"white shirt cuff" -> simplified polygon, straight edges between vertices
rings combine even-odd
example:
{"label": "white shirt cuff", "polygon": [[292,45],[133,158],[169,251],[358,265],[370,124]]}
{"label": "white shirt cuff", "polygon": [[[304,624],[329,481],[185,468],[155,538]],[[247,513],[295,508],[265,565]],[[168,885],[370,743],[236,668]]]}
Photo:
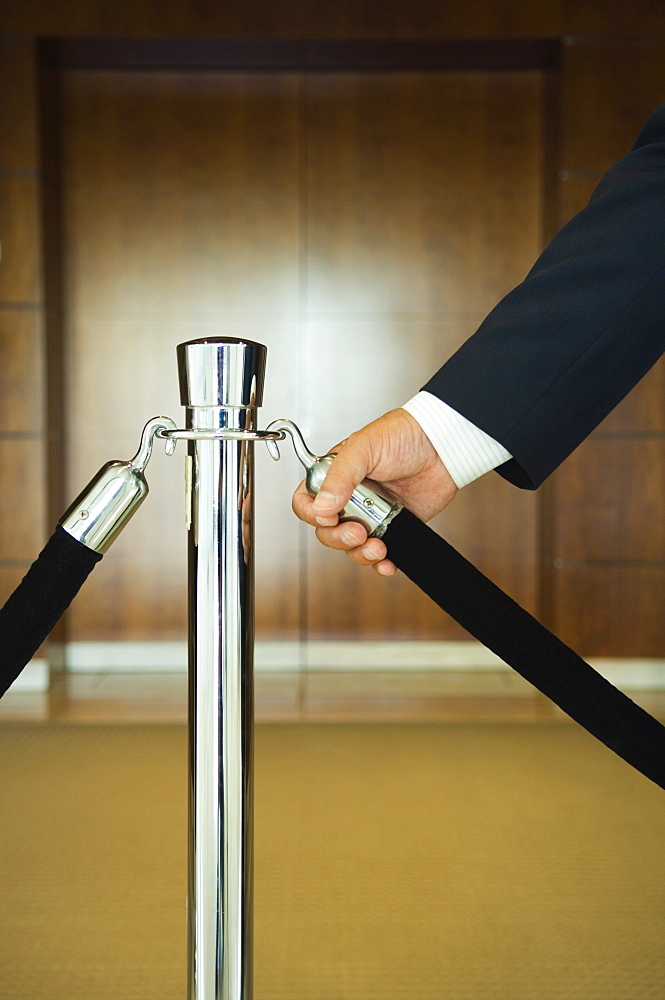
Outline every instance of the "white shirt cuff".
{"label": "white shirt cuff", "polygon": [[428,437],[459,489],[512,458],[511,454],[498,442],[440,399],[429,392],[421,391],[401,407],[416,419]]}

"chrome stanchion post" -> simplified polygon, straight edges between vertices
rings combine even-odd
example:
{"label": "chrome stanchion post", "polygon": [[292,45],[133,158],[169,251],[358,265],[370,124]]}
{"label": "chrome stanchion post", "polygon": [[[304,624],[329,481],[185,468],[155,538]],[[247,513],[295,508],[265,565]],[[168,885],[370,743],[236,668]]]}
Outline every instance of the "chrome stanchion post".
{"label": "chrome stanchion post", "polygon": [[177,348],[182,402],[187,407],[189,504],[189,877],[188,906],[189,944],[188,1000],[252,1000],[253,687],[253,434],[256,427],[256,408],[261,404],[266,351],[265,346],[248,341],[212,338],[184,343]]}

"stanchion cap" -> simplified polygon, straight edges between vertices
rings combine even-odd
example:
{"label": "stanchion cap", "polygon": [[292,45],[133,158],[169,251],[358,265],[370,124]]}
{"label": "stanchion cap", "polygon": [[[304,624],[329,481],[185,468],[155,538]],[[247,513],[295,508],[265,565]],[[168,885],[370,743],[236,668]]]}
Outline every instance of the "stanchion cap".
{"label": "stanchion cap", "polygon": [[179,344],[177,348],[181,401],[185,407],[255,407],[262,405],[265,367],[267,350],[264,345],[248,340],[212,337]]}

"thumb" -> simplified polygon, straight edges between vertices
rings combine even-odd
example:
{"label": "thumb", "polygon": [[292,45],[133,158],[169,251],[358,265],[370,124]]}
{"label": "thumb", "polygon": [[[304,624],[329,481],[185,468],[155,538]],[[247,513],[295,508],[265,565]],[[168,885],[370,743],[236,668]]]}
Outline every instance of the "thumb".
{"label": "thumb", "polygon": [[313,513],[329,516],[338,513],[345,506],[354,490],[366,477],[371,464],[369,446],[361,434],[351,436],[341,447],[333,461],[320,489],[313,502]]}

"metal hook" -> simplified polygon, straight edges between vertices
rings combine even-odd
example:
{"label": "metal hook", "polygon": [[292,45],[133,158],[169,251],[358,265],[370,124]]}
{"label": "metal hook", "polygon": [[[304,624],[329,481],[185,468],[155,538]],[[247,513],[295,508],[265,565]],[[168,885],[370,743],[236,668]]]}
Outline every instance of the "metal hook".
{"label": "metal hook", "polygon": [[[311,469],[320,459],[311,452],[305,443],[303,436],[299,428],[293,421],[281,417],[271,422],[266,429],[267,432],[274,431],[286,432],[291,436],[296,454],[305,469]],[[267,440],[266,444],[271,457],[275,460],[279,460],[280,454],[278,446],[275,440]]]}
{"label": "metal hook", "polygon": [[[159,416],[151,419],[147,422],[142,432],[140,447],[135,456],[130,460],[130,464],[138,470],[143,472],[152,454],[154,437],[163,437],[162,432],[176,429],[176,424],[170,417]],[[167,455],[172,455],[177,443],[175,439],[166,437],[165,451]]]}
{"label": "metal hook", "polygon": [[[353,492],[348,502],[339,513],[340,521],[357,521],[365,527],[369,537],[381,537],[391,520],[403,509],[390,498],[381,495],[379,486],[369,480],[364,480]],[[313,497],[319,492],[335,456],[334,452],[320,457],[315,456],[305,444],[301,431],[293,421],[286,419],[277,419],[268,425],[267,432],[276,431],[289,434],[292,439],[297,456],[306,470],[305,483],[308,491]],[[279,459],[279,450],[275,440],[266,440],[270,455],[275,459]]]}
{"label": "metal hook", "polygon": [[[174,421],[167,417],[155,417],[148,421],[143,430],[139,450],[130,461],[113,461],[106,463],[66,512],[60,522],[64,530],[92,550],[104,553],[148,494],[148,486],[143,472],[151,456],[154,437],[175,427]],[[172,454],[176,441],[167,439],[166,444],[167,454]]]}

